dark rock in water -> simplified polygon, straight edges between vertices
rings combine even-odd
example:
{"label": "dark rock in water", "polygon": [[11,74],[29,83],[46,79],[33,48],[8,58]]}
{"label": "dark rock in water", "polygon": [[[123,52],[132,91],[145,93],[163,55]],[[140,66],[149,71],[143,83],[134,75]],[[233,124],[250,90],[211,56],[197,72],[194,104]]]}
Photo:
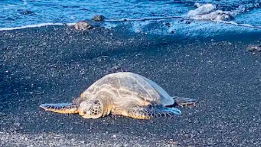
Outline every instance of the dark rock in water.
{"label": "dark rock in water", "polygon": [[170,34],[174,34],[174,31],[172,30],[171,29]]}
{"label": "dark rock in water", "polygon": [[90,22],[86,21],[81,21],[77,22],[74,26],[76,30],[90,30],[92,28],[92,24],[91,26]]}
{"label": "dark rock in water", "polygon": [[186,21],[185,24],[190,24],[191,22],[190,21]]}
{"label": "dark rock in water", "polygon": [[92,19],[92,20],[97,21],[102,21],[106,18],[102,15],[95,15]]}
{"label": "dark rock in water", "polygon": [[168,27],[170,27],[171,26],[169,22],[168,21],[165,25]]}
{"label": "dark rock in water", "polygon": [[11,21],[17,20],[16,19],[9,17],[7,17],[6,20]]}
{"label": "dark rock in water", "polygon": [[249,45],[247,48],[248,51],[255,52],[261,52],[261,45]]}
{"label": "dark rock in water", "polygon": [[25,15],[29,15],[35,13],[33,11],[27,10],[18,10],[20,14]]}
{"label": "dark rock in water", "polygon": [[61,6],[64,8],[80,8],[80,6]]}

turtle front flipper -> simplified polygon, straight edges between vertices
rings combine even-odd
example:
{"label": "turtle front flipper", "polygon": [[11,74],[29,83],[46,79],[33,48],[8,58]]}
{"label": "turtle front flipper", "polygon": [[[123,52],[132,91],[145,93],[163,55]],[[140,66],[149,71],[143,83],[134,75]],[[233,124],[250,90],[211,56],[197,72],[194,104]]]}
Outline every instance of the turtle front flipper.
{"label": "turtle front flipper", "polygon": [[174,105],[180,106],[183,107],[194,107],[198,101],[195,99],[188,98],[175,96],[173,97],[175,101]]}
{"label": "turtle front flipper", "polygon": [[175,108],[169,108],[161,106],[149,106],[145,107],[140,107],[130,108],[127,112],[127,116],[137,119],[149,119],[154,117],[167,116],[180,115],[181,113],[181,111],[179,109]]}
{"label": "turtle front flipper", "polygon": [[56,104],[43,104],[38,107],[45,109],[43,110],[50,111],[60,113],[78,113],[78,107],[75,105],[71,103],[60,103]]}

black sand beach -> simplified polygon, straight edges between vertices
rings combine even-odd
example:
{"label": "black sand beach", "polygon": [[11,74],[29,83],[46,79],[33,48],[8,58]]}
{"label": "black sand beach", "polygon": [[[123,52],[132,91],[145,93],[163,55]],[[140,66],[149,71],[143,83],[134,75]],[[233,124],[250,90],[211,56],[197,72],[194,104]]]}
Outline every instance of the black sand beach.
{"label": "black sand beach", "polygon": [[[253,53],[246,50],[249,44],[261,44],[261,31],[254,33],[235,33],[212,36],[208,38],[192,39],[175,36],[160,36],[141,34],[133,34],[121,28],[113,30],[99,28],[93,29],[88,32],[77,31],[65,26],[50,26],[48,27],[34,28],[0,32],[0,118],[0,146],[131,146],[245,146],[261,146],[261,132],[260,128],[261,118],[260,114],[261,94],[261,63],[260,52]],[[105,75],[117,71],[129,71],[143,75],[151,79],[160,85],[171,95],[194,98],[200,100],[195,108],[180,108],[182,115],[171,117],[164,117],[147,120],[138,120],[117,116],[110,116],[98,119],[84,119],[77,115],[65,115],[42,111],[38,106],[43,103],[52,102],[69,102],[99,78]]]}

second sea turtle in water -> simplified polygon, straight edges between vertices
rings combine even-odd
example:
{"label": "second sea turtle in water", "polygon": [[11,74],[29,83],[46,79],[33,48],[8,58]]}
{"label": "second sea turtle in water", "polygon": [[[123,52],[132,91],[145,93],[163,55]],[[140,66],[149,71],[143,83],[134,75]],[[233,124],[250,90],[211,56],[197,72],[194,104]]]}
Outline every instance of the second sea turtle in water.
{"label": "second sea turtle in water", "polygon": [[134,73],[126,72],[119,72],[117,73],[110,74],[103,77],[94,83],[77,98],[71,103],[47,104],[43,104],[39,106],[47,111],[51,111],[61,113],[79,113],[82,117],[87,118],[98,118],[106,116],[110,114],[127,116],[138,119],[148,119],[153,117],[164,116],[168,116],[178,114],[182,114],[180,110],[176,108],[166,106],[174,106],[174,104],[181,106],[194,106],[197,100],[186,98],[177,97],[175,98],[171,97],[166,91],[154,82],[140,75]]}

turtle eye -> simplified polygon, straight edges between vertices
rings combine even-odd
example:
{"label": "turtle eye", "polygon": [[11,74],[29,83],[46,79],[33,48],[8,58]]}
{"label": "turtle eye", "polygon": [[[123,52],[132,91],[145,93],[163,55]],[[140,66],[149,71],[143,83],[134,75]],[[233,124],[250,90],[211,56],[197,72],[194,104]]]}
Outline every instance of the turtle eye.
{"label": "turtle eye", "polygon": [[85,111],[83,111],[84,116],[86,114],[88,113]]}

